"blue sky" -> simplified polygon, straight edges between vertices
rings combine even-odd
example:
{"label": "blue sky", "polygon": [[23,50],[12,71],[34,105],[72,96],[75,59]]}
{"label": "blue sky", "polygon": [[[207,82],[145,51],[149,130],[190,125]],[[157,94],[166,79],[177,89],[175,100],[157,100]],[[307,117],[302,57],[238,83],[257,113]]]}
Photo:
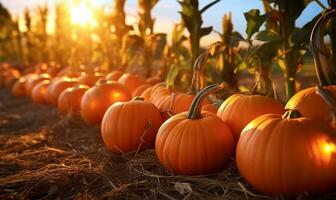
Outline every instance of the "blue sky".
{"label": "blue sky", "polygon": [[[203,22],[204,20],[204,26],[213,26],[215,30],[221,31],[221,22],[223,14],[227,13],[231,11],[233,20],[234,28],[244,35],[246,24],[243,13],[253,8],[257,8],[262,10],[262,4],[261,0],[221,0],[220,2],[208,10],[204,15]],[[158,32],[169,32],[174,23],[178,22],[180,19],[178,12],[180,8],[179,4],[174,0],[160,0],[153,12],[153,16],[157,18],[157,21],[155,25],[155,30]],[[16,15],[20,15],[26,7],[33,8],[38,5],[48,3],[51,7],[58,0],[1,0],[1,3]],[[322,10],[314,1],[305,10],[297,21],[297,25],[300,26],[309,21]],[[127,0],[126,9],[127,14],[135,17],[137,12],[137,0]],[[205,45],[218,39],[215,33],[203,39],[202,42]],[[109,6],[113,6],[113,0],[95,0],[95,3]],[[211,0],[199,0],[201,8]],[[327,5],[327,0],[322,0],[322,4]]]}

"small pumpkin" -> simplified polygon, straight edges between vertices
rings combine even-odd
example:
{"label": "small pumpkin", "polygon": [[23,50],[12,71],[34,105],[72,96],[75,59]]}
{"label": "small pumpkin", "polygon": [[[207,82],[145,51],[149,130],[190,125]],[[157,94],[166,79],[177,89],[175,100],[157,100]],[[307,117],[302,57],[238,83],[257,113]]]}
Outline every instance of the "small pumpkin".
{"label": "small pumpkin", "polygon": [[47,104],[48,102],[47,96],[48,88],[50,84],[50,80],[43,80],[34,86],[31,93],[31,97],[33,102],[39,104]]}
{"label": "small pumpkin", "polygon": [[51,83],[48,88],[48,101],[53,105],[57,106],[58,102],[59,95],[66,89],[72,87],[78,83],[77,79],[71,78],[67,78],[63,77],[63,78],[58,79],[54,82]]}
{"label": "small pumpkin", "polygon": [[103,74],[99,73],[90,74],[84,73],[78,78],[78,82],[79,84],[88,85],[86,86],[92,87],[99,79],[103,77]]}
{"label": "small pumpkin", "polygon": [[86,85],[79,84],[69,88],[65,89],[60,95],[58,99],[58,107],[59,111],[63,114],[71,114],[73,113],[80,114],[81,107],[81,100],[84,94],[90,87]]}
{"label": "small pumpkin", "polygon": [[124,153],[134,151],[144,150],[150,147],[154,146],[155,140],[156,135],[158,130],[162,123],[162,121],[159,110],[155,107],[152,103],[143,101],[143,98],[137,96],[134,100],[127,102],[119,102],[114,104],[105,112],[101,126],[101,131],[103,140],[107,148],[113,153]]}
{"label": "small pumpkin", "polygon": [[157,155],[161,164],[166,168],[178,174],[187,174],[191,175],[200,174],[204,174],[217,171],[223,167],[228,163],[233,153],[234,143],[232,133],[226,124],[216,115],[206,111],[201,114],[201,104],[205,97],[210,93],[223,88],[225,86],[216,84],[207,87],[197,94],[190,108],[189,112],[184,112],[176,115],[167,120],[160,128],[157,135],[155,147]]}
{"label": "small pumpkin", "polygon": [[105,79],[108,80],[114,81],[118,81],[118,80],[123,74],[123,72],[119,70],[114,70],[116,71],[110,72],[110,73],[106,75]]}
{"label": "small pumpkin", "polygon": [[145,84],[138,86],[134,91],[132,94],[134,96],[132,97],[141,96],[143,92],[147,89],[151,87],[151,85],[149,84]]}
{"label": "small pumpkin", "polygon": [[262,192],[268,194],[282,194],[289,195],[300,194],[306,192],[319,192],[327,190],[336,186],[336,147],[335,130],[324,120],[313,119],[302,116],[298,110],[288,110],[283,116],[275,114],[270,114],[261,116],[249,123],[247,127],[243,130],[237,146],[236,157],[237,165],[241,174],[253,187]]}
{"label": "small pumpkin", "polygon": [[37,75],[37,77],[32,78],[27,81],[25,85],[26,94],[29,96],[31,96],[32,90],[36,84],[37,85],[40,82],[44,80],[50,80],[51,76],[48,74],[39,74],[41,75]]}
{"label": "small pumpkin", "polygon": [[12,94],[17,97],[24,96],[25,96],[26,92],[25,91],[25,85],[26,79],[23,77],[20,78],[20,79],[15,82],[12,88]]}
{"label": "small pumpkin", "polygon": [[118,102],[122,102],[131,100],[132,96],[128,89],[124,86],[117,82],[113,81],[106,81],[108,82],[96,85],[88,90],[83,96],[81,102],[81,115],[85,122],[89,124],[100,124],[104,115],[106,111],[113,103]]}
{"label": "small pumpkin", "polygon": [[137,87],[146,83],[145,80],[138,76],[131,74],[123,74],[118,80],[119,83],[124,85],[131,93],[133,93]]}
{"label": "small pumpkin", "polygon": [[232,130],[235,142],[238,142],[241,132],[247,124],[256,118],[262,115],[267,114],[283,114],[284,110],[281,104],[274,99],[269,97],[258,95],[234,94],[227,99],[223,102],[218,110],[217,114],[230,128]]}

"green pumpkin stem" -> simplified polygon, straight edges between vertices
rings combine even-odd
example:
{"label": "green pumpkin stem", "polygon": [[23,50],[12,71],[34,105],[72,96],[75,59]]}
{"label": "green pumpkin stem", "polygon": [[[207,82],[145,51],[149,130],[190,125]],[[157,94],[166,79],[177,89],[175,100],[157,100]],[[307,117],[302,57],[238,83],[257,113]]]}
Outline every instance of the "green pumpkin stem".
{"label": "green pumpkin stem", "polygon": [[283,114],[282,118],[285,119],[293,119],[302,117],[302,115],[298,110],[294,109],[290,109],[288,110]]}
{"label": "green pumpkin stem", "polygon": [[196,119],[201,118],[201,112],[202,104],[205,98],[211,93],[217,92],[217,91],[221,90],[227,86],[227,85],[223,83],[221,84],[213,84],[206,87],[199,92],[195,97],[190,107],[189,111],[187,115],[187,118],[192,119]]}
{"label": "green pumpkin stem", "polygon": [[321,86],[334,85],[336,84],[336,68],[333,67],[332,61],[330,58],[331,56],[329,51],[326,47],[324,43],[324,30],[330,18],[336,14],[336,10],[332,10],[327,12],[322,16],[320,18],[315,25],[312,31],[311,37],[310,40],[310,47],[314,57],[315,68],[317,75],[317,77]]}
{"label": "green pumpkin stem", "polygon": [[327,105],[329,109],[331,117],[331,123],[332,127],[336,128],[336,99],[331,92],[319,86],[317,86],[316,89],[317,93],[321,96]]}

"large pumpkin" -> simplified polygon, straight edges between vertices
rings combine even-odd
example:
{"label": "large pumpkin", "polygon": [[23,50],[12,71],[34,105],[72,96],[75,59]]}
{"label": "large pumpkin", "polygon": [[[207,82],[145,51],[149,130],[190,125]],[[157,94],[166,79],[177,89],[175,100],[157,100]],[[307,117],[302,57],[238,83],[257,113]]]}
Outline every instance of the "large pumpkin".
{"label": "large pumpkin", "polygon": [[84,94],[90,87],[89,87],[86,85],[75,85],[74,87],[68,88],[61,93],[58,99],[58,108],[61,113],[65,114],[74,113],[78,114],[80,113],[81,105],[81,100]]}
{"label": "large pumpkin", "polygon": [[90,74],[84,73],[78,78],[78,82],[79,84],[88,85],[86,86],[92,87],[99,79],[103,77],[103,74],[99,73]]}
{"label": "large pumpkin", "polygon": [[39,104],[47,104],[48,102],[47,96],[48,88],[50,84],[50,80],[43,80],[34,86],[31,93],[31,97],[33,102]]}
{"label": "large pumpkin", "polygon": [[218,110],[217,114],[232,130],[235,141],[236,143],[238,140],[241,132],[247,124],[256,118],[264,114],[283,114],[284,110],[281,104],[272,98],[259,95],[234,94],[224,101]]}
{"label": "large pumpkin", "polygon": [[58,102],[58,98],[61,93],[66,89],[71,87],[78,83],[77,79],[63,77],[63,78],[58,79],[51,83],[48,88],[48,101],[53,105],[57,106]]}
{"label": "large pumpkin", "polygon": [[212,85],[207,87],[198,94],[193,102],[189,112],[183,112],[172,117],[161,126],[156,137],[156,153],[161,163],[166,168],[178,174],[188,174],[192,175],[199,174],[204,174],[216,171],[222,168],[226,164],[228,163],[233,153],[234,144],[231,132],[227,125],[216,115],[206,111],[201,114],[201,104],[205,97],[209,93],[222,88],[222,86]]}
{"label": "large pumpkin", "polygon": [[155,107],[152,103],[144,101],[138,97],[133,100],[128,102],[119,102],[112,105],[105,113],[101,126],[101,131],[103,140],[106,146],[111,152],[116,153],[124,153],[132,151],[137,151],[146,149],[154,145],[157,132],[162,123],[162,121],[159,110]]}
{"label": "large pumpkin", "polygon": [[133,91],[132,95],[133,97],[140,96],[141,96],[143,92],[147,89],[151,87],[151,85],[149,84],[144,84],[139,86]]}
{"label": "large pumpkin", "polygon": [[18,97],[21,96],[25,96],[26,92],[25,91],[25,85],[26,79],[23,77],[20,78],[20,79],[15,82],[12,88],[12,92],[14,96]]}
{"label": "large pumpkin", "polygon": [[[336,69],[331,60],[330,59],[330,54],[328,49],[324,43],[324,28],[327,24],[328,20],[335,14],[335,10],[333,11],[329,11],[319,19],[314,28],[311,34],[311,48],[314,58],[316,74],[319,81],[319,84],[332,93],[336,96]],[[315,90],[316,89],[312,87],[301,91],[294,95],[288,102],[286,106],[287,109],[296,109],[300,111],[303,116],[316,119],[320,119],[327,120],[328,118],[328,109],[326,104],[319,95],[316,94]]]}
{"label": "large pumpkin", "polygon": [[89,124],[100,124],[102,120],[103,116],[106,111],[113,103],[118,102],[122,102],[131,100],[132,96],[128,89],[124,86],[117,82],[112,81],[108,81],[108,82],[97,85],[88,90],[83,96],[81,102],[81,115],[85,122]]}
{"label": "large pumpkin", "polygon": [[263,115],[254,120],[243,130],[237,146],[236,155],[236,159],[239,170],[242,176],[254,187],[261,192],[269,194],[283,194],[288,195],[301,194],[305,192],[315,192],[327,190],[336,186],[336,141],[334,136],[335,132],[325,121],[312,119],[304,117],[296,110],[289,110],[283,116],[274,114]]}
{"label": "large pumpkin", "polygon": [[131,93],[133,93],[137,87],[146,83],[146,81],[140,77],[132,74],[125,74],[121,76],[118,81],[119,83],[124,85]]}

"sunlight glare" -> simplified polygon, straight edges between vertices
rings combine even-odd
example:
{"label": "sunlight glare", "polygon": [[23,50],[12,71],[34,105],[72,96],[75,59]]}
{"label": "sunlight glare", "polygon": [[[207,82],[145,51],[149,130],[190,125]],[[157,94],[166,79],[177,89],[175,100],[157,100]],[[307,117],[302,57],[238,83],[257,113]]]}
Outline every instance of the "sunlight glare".
{"label": "sunlight glare", "polygon": [[82,26],[88,25],[92,25],[92,26],[96,25],[96,22],[93,15],[93,9],[89,6],[87,4],[81,3],[79,4],[70,4],[70,10],[71,20],[73,24],[76,24]]}

